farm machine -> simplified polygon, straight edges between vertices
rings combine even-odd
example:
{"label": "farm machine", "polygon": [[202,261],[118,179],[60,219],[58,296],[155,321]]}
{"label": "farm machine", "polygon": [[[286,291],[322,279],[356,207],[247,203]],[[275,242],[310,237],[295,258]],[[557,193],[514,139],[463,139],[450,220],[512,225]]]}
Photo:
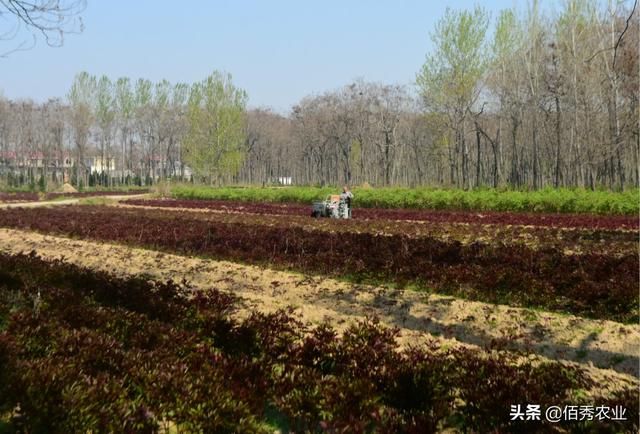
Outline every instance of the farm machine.
{"label": "farm machine", "polygon": [[349,211],[349,207],[346,200],[339,195],[328,195],[324,201],[313,202],[311,216],[315,218],[325,217],[339,219],[349,219],[351,216]]}

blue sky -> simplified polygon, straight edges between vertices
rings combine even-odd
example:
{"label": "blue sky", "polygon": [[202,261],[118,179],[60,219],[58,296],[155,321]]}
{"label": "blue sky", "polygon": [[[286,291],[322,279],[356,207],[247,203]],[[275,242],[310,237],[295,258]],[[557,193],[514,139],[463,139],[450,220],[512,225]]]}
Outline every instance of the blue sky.
{"label": "blue sky", "polygon": [[[214,69],[230,72],[236,84],[248,92],[250,106],[268,106],[283,112],[304,96],[337,88],[356,78],[389,83],[411,84],[431,45],[429,33],[446,8],[471,8],[478,1],[468,0],[431,1],[408,0],[278,1],[219,0],[182,2],[158,0],[89,0],[83,16],[85,27],[83,34],[66,36],[63,48],[50,48],[41,39],[33,50],[13,53],[7,58],[0,58],[0,88],[8,98],[30,98],[41,101],[49,97],[65,95],[75,74],[84,70],[96,75],[104,74],[113,79],[121,76],[187,82],[199,81]],[[500,9],[516,6],[520,9],[525,7],[524,0],[490,0],[481,2],[495,17]],[[13,42],[0,42],[0,52],[10,48]]]}

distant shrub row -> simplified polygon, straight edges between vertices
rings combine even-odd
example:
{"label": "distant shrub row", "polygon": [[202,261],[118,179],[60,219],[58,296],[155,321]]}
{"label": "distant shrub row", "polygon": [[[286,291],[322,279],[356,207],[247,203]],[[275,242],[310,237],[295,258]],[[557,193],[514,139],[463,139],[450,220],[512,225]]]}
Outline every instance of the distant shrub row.
{"label": "distant shrub row", "polygon": [[[546,189],[535,191],[506,191],[491,189],[471,190],[419,188],[355,188],[351,189],[355,196],[354,206],[368,208],[401,208],[455,210],[477,210],[490,211],[583,213],[604,214],[637,214],[640,209],[640,190],[634,189],[623,192],[557,189]],[[228,200],[309,203],[322,199],[327,195],[340,192],[339,187],[299,187],[265,188],[250,187],[246,188],[216,188],[187,185],[178,185],[171,188],[172,196],[182,199]]]}

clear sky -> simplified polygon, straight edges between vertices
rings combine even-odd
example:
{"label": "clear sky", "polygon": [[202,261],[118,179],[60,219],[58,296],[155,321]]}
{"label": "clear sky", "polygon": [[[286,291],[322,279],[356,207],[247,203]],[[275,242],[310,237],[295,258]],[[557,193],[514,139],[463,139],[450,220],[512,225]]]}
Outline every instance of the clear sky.
{"label": "clear sky", "polygon": [[[230,72],[236,84],[248,92],[250,106],[269,106],[283,113],[304,96],[337,88],[357,78],[388,83],[411,84],[431,45],[429,33],[446,8],[471,8],[478,1],[468,0],[341,0],[254,1],[244,0],[177,1],[153,0],[87,0],[88,5],[83,15],[85,30],[82,34],[66,36],[63,48],[51,48],[41,39],[32,50],[14,53],[6,58],[0,58],[0,88],[8,98],[30,98],[41,101],[53,96],[64,97],[75,74],[84,70],[96,75],[104,74],[113,79],[122,76],[189,83],[201,80],[214,69]],[[500,9],[515,6],[525,8],[524,0],[490,0],[481,2],[495,17]],[[0,52],[8,51],[15,42],[1,41]]]}

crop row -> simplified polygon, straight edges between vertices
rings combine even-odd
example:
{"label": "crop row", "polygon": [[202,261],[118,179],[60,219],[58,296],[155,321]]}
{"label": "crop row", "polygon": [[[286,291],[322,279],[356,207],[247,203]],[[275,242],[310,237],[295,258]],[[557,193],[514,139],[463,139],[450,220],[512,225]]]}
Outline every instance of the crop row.
{"label": "crop row", "polygon": [[566,255],[556,249],[532,249],[522,245],[496,242],[463,244],[457,241],[448,242],[429,237],[413,238],[402,235],[376,235],[369,233],[332,232],[308,230],[294,226],[287,227],[230,223],[194,218],[190,216],[144,209],[122,209],[100,206],[43,208],[39,209],[12,209],[0,211],[0,225],[107,241],[112,241],[175,252],[275,266],[331,275],[346,275],[361,281],[392,281],[401,285],[412,284],[472,299],[521,306],[534,306],[596,318],[603,318],[626,322],[638,320],[637,292],[638,272],[638,251],[616,256],[588,253],[577,255]]}
{"label": "crop row", "polygon": [[[301,215],[288,215],[285,219],[280,215],[237,212],[192,212],[189,217],[194,218],[232,223],[261,224],[272,226],[296,226],[311,230],[322,230],[332,232],[355,232],[393,235],[406,235],[414,238],[425,237],[433,237],[447,241],[456,240],[466,244],[476,241],[487,243],[497,242],[510,243],[524,243],[531,246],[555,248],[560,250],[606,252],[617,254],[623,251],[636,251],[640,235],[638,231],[614,229],[592,229],[536,226],[500,225],[490,225],[479,223],[468,223],[374,219],[370,220],[362,219],[339,220],[324,218],[316,219]],[[154,207],[160,214],[160,210],[167,214],[184,213],[184,208],[162,207]]]}
{"label": "crop row", "polygon": [[9,202],[20,201],[18,202],[27,201],[35,201],[39,200],[39,196],[37,193],[25,192],[20,192],[10,193],[0,192],[0,202]]}
{"label": "crop row", "polygon": [[[275,214],[264,214],[222,211],[224,212],[191,212],[190,218],[229,223],[253,224],[286,227],[299,227],[308,230],[319,230],[333,232],[384,234],[391,235],[395,234],[408,236],[413,238],[429,237],[447,241],[459,241],[464,244],[479,242],[490,244],[496,242],[508,244],[522,244],[535,248],[553,248],[559,251],[577,253],[587,252],[603,254],[619,255],[636,251],[640,235],[637,231],[602,229],[563,228],[555,227],[445,223],[428,221],[402,221],[379,219],[372,220],[356,219],[345,220],[325,219],[315,219],[299,215],[289,215],[285,218]],[[169,215],[184,212],[184,208],[164,207],[154,207],[158,212]],[[138,205],[130,205],[128,202],[139,203],[129,200],[126,205],[135,209]]]}
{"label": "crop row", "polygon": [[[355,187],[353,190],[357,206],[368,208],[381,208],[396,209],[400,208],[423,209],[528,212],[614,214],[636,215],[640,211],[638,197],[640,189],[629,189],[623,192],[558,189],[550,188],[533,191],[514,191],[494,189],[485,189],[465,190],[446,188],[361,188]],[[182,199],[233,200],[257,202],[289,202],[307,204],[340,191],[340,187],[232,188],[217,188],[189,185],[174,185],[171,189],[172,196]]]}
{"label": "crop row", "polygon": [[59,262],[44,262],[34,255],[0,256],[0,423],[19,432],[156,432],[162,430],[186,432],[272,432],[276,429],[299,432],[392,432],[427,433],[445,429],[480,432],[499,431],[537,432],[553,429],[542,422],[510,421],[509,412],[512,404],[569,405],[620,405],[626,408],[626,421],[601,423],[596,420],[563,423],[566,430],[586,432],[614,432],[638,430],[637,390],[630,388],[605,396],[586,397],[582,389],[603,390],[577,368],[505,352],[443,348],[433,341],[424,348],[399,349],[395,332],[370,319],[352,326],[340,335],[326,324],[307,329],[284,310],[271,314],[254,313],[242,320],[233,315],[237,303],[232,296],[212,290],[183,289],[171,282],[155,284],[141,277],[124,279]]}
{"label": "crop row", "polygon": [[[528,225],[535,226],[598,229],[639,229],[638,218],[631,216],[609,216],[578,214],[558,214],[502,212],[490,211],[485,212],[469,211],[449,211],[367,208],[354,208],[353,213],[353,219],[375,220],[379,219],[425,221],[445,223],[460,223],[506,225]],[[219,200],[184,200],[176,199],[172,200],[154,199],[143,200],[129,199],[125,203],[130,205],[218,210],[223,211],[262,214],[291,215],[309,216],[311,207],[308,205],[258,202],[225,201]]]}

